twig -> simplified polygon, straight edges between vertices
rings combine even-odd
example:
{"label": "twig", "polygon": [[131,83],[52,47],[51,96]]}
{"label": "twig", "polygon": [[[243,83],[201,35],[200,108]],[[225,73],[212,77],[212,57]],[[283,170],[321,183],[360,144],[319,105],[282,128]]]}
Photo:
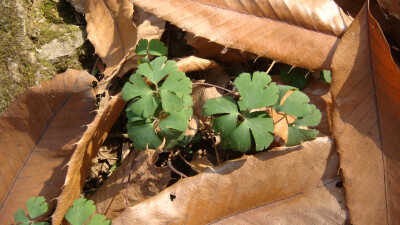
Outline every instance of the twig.
{"label": "twig", "polygon": [[266,72],[268,74],[273,67],[276,61],[274,60]]}
{"label": "twig", "polygon": [[182,177],[187,178],[187,176],[181,172],[174,168],[171,162],[172,161],[167,161],[167,166],[174,172]]}
{"label": "twig", "polygon": [[212,84],[200,82],[196,82],[192,84],[195,85],[201,85],[213,87],[226,91],[230,93],[234,94],[234,92],[225,88]]}
{"label": "twig", "polygon": [[210,126],[206,124],[204,124],[206,128],[207,132],[209,136],[212,141],[214,150],[216,155],[218,165],[222,164],[221,163],[221,162],[218,152],[215,141],[212,135],[211,134],[212,130]]}
{"label": "twig", "polygon": [[131,164],[131,168],[130,168],[127,182],[125,194],[125,202],[129,208],[130,207],[131,207],[129,203],[128,194],[129,187],[130,183],[130,180],[134,165],[135,165],[136,156],[136,152],[132,153],[134,154]]}

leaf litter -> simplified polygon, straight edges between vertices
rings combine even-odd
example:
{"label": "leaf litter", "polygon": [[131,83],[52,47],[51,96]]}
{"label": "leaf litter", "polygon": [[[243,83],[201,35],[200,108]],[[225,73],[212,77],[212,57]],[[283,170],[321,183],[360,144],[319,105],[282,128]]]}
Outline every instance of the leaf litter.
{"label": "leaf litter", "polygon": [[[198,177],[206,177],[208,175],[207,171],[216,171],[218,168],[227,168],[228,173],[234,173],[237,170],[237,173],[243,167],[249,166],[249,163],[238,163],[237,162],[249,161],[251,157],[261,157],[261,154],[255,156],[243,156],[243,154],[234,154],[234,152],[225,151],[221,148],[221,143],[218,136],[213,137],[207,129],[211,122],[199,116],[198,131],[199,133],[202,133],[203,138],[200,138],[200,143],[195,135],[191,135],[192,139],[187,142],[181,144],[178,155],[172,156],[167,154],[167,155],[160,155],[161,158],[157,164],[162,164],[164,160],[164,165],[166,158],[173,157],[174,160],[173,162],[175,167],[191,176],[197,173],[191,170],[190,166],[195,167],[195,165],[206,165],[205,168],[197,168],[196,171],[201,172],[201,174],[192,178],[180,180],[178,183],[164,190],[164,191],[154,197],[144,201],[143,204],[140,204],[132,208],[128,208],[117,221],[122,221],[128,217],[130,222],[135,220],[139,222],[144,221],[148,222],[148,219],[158,218],[156,216],[149,216],[149,215],[161,215],[160,220],[154,220],[155,223],[162,221],[174,221],[176,218],[196,218],[193,221],[202,221],[204,220],[196,220],[201,217],[177,213],[183,211],[190,210],[187,208],[175,204],[176,202],[186,201],[187,199],[182,199],[180,192],[172,191],[183,184],[183,187],[192,186],[191,180],[200,179]],[[280,213],[282,210],[296,214],[299,213],[298,208],[304,208],[306,204],[308,206],[309,202],[315,202],[319,198],[323,202],[321,205],[315,204],[312,206],[317,208],[323,208],[325,215],[333,215],[330,217],[333,223],[344,223],[348,218],[344,207],[344,193],[343,190],[334,187],[339,185],[341,178],[337,171],[339,167],[337,162],[337,155],[330,150],[329,156],[326,161],[321,160],[321,165],[317,166],[320,173],[325,167],[330,175],[324,174],[320,176],[318,178],[322,177],[322,180],[315,178],[315,181],[322,181],[323,185],[316,185],[313,191],[307,191],[304,194],[296,195],[289,195],[288,200],[281,204],[272,203],[258,203],[246,205],[245,202],[238,205],[237,213],[232,217],[230,215],[232,212],[225,212],[218,207],[214,215],[213,212],[204,212],[204,199],[200,198],[199,203],[199,208],[196,208],[195,213],[198,213],[196,211],[203,212],[203,214],[210,215],[210,218],[214,218],[206,222],[212,222],[213,220],[218,220],[217,222],[232,221],[232,220],[240,221],[241,218],[252,218],[252,221],[265,221],[265,218],[257,218],[259,212],[268,213],[271,219],[277,218],[284,221],[298,221],[298,217],[291,217],[290,215],[281,215]],[[294,128],[296,135],[304,135],[306,133],[314,132],[312,130],[303,129],[303,125],[314,126],[315,124],[316,117],[321,117],[321,116],[314,113],[315,112],[315,107],[306,107],[305,105],[301,113],[298,111],[292,112],[292,108],[285,106],[285,101],[301,103],[306,103],[309,101],[322,111],[322,123],[316,127],[322,127],[320,136],[325,134],[332,134],[330,124],[333,123],[330,120],[333,117],[329,114],[332,107],[330,93],[326,88],[327,86],[319,81],[317,82],[311,78],[304,91],[308,97],[301,96],[294,91],[288,94],[287,91],[282,92],[281,98],[283,101],[279,101],[279,105],[275,106],[276,111],[290,112],[293,113],[293,121],[298,121]],[[233,74],[238,74],[238,71],[234,71],[238,69],[238,67],[231,66],[230,64],[219,58],[218,54],[223,55],[231,51],[229,48],[222,46],[217,51],[216,57],[211,57],[214,61],[210,61],[210,59],[193,58],[192,55],[194,51],[187,52],[184,55],[180,55],[178,57],[188,57],[183,60],[193,60],[199,64],[194,63],[180,64],[192,72],[189,76],[194,79],[201,81],[199,83],[211,78],[201,74],[202,72],[195,72],[197,70],[190,67],[194,64],[201,70],[214,68],[212,71],[225,71],[219,74],[231,74],[225,82],[225,75],[219,77],[213,81],[207,82],[227,89],[234,94],[237,90],[233,88],[233,86],[230,80],[233,80],[234,77]],[[295,147],[294,148],[279,148],[265,153],[261,153],[266,155],[278,154],[281,150],[283,154],[270,160],[277,160],[277,162],[282,163],[282,160],[292,158],[296,163],[290,164],[291,166],[300,166],[303,164],[296,161],[300,161],[295,157],[306,157],[306,154],[304,152],[309,152],[309,150],[299,150]],[[279,61],[287,62],[292,62],[291,64],[308,68],[326,67],[329,64],[330,56],[326,58],[322,65],[320,59],[315,59],[319,57],[317,56],[308,62],[303,61],[299,64],[298,61],[295,64],[293,60],[297,60],[289,57],[282,59],[282,56],[280,52],[273,52],[271,58]],[[196,97],[194,101],[196,105],[196,102],[201,97],[204,101],[212,97],[224,96],[228,94],[220,88],[209,86],[208,87],[203,86],[201,84],[195,85],[195,88],[198,88],[199,97]],[[109,74],[117,75],[122,77],[125,73],[135,67],[136,58],[130,58],[131,55],[127,53],[122,54],[125,55],[116,64],[116,70],[113,70],[114,72]],[[178,45],[186,46],[182,37],[185,36],[185,32],[171,32],[171,30],[176,30],[176,27],[167,24],[167,31],[164,34],[169,34],[164,36],[163,39],[167,43],[167,46],[177,46],[176,40],[179,40]],[[316,212],[309,214],[303,211],[301,212],[301,217],[303,220],[311,223],[327,223],[326,217],[321,217],[321,212]],[[255,10],[257,8],[243,9],[234,4],[230,6],[221,7],[223,10],[234,11],[234,12],[244,12],[250,15],[258,15],[260,11]],[[239,68],[251,69],[249,71],[253,72],[252,67],[256,67],[263,59],[256,60],[256,63],[254,61],[251,63],[252,57],[251,54],[244,56],[240,56],[240,61],[247,65],[242,67],[242,65]],[[327,27],[318,23],[317,27],[321,25],[321,27],[315,29],[327,33],[328,36],[342,36],[347,27],[343,27],[338,30],[329,30]],[[169,212],[168,210],[159,212],[153,207],[153,205],[174,203],[174,207],[178,207],[180,209],[174,212]],[[215,181],[211,181],[210,187],[207,186],[205,189],[213,189],[209,187],[231,189],[232,186],[239,185],[237,182],[232,183],[231,185],[223,186],[215,185]],[[282,174],[282,176],[276,176],[271,174],[267,176],[272,176],[273,178],[269,178],[268,180],[275,180],[280,178],[284,178],[293,181],[293,174]],[[356,219],[361,208],[357,208],[357,205],[350,207],[350,218],[354,215]],[[307,23],[302,24],[303,21],[300,22],[301,26],[297,22],[290,21],[290,18],[282,19],[295,27],[307,27]],[[286,129],[287,139],[285,142],[289,142],[290,131],[293,134],[293,127],[287,127],[288,123],[283,123],[284,130]],[[243,158],[236,161],[228,162],[220,167],[211,167],[213,162],[214,165],[217,165],[227,159]],[[302,145],[307,146],[317,142],[320,143],[320,140],[324,140],[324,142],[333,144],[332,140],[326,141],[327,138],[318,138],[314,142],[307,142]],[[114,84],[114,88],[117,90],[122,88],[122,85],[115,85],[116,82],[104,82],[103,85],[109,88],[111,83]],[[304,18],[301,15],[301,8],[299,12],[298,9],[289,8],[290,11],[298,16],[298,18]],[[278,198],[277,200],[281,200],[281,193],[276,193],[272,191],[267,194]],[[125,174],[129,166],[120,167],[110,174],[122,174],[117,172],[125,168]],[[99,136],[100,140],[94,149],[99,148],[99,144],[101,144],[105,139],[107,135]],[[338,105],[337,100],[333,101],[337,110],[343,110],[344,106]],[[246,106],[251,108],[257,104],[257,102],[249,102],[247,101]],[[278,146],[284,144],[277,141],[275,136],[273,141],[273,146]],[[228,46],[241,49],[243,46],[238,46],[229,41]],[[106,99],[111,100],[121,99],[121,96],[114,96],[115,98],[107,96]],[[151,163],[151,166],[165,171],[169,171],[166,167],[154,167],[153,163]],[[391,207],[388,213],[389,215],[395,215],[396,212]],[[129,212],[131,210],[141,209],[139,213],[132,214]],[[124,66],[123,69],[119,68],[124,62],[133,62],[133,64],[127,63]],[[157,192],[161,191],[163,189],[165,183],[160,186]],[[337,128],[333,129],[333,134],[336,135],[338,134]],[[179,25],[181,21],[176,22],[174,18],[168,18]],[[133,218],[130,216],[142,213],[139,217]],[[115,210],[119,212],[113,216],[117,216],[121,212],[121,208]],[[269,1],[271,4],[279,4],[276,1]],[[269,67],[261,66],[265,72]],[[119,115],[123,108],[123,107],[118,107],[122,109],[114,115]],[[198,6],[204,7],[201,5],[202,1],[193,4],[198,4]],[[160,13],[163,14],[161,11],[154,12],[153,9],[149,9],[157,14]],[[172,177],[179,178],[176,174],[172,173]],[[226,42],[219,40],[217,42],[225,44]],[[246,96],[243,96],[243,102],[246,102]],[[131,148],[129,141],[126,148]],[[345,188],[350,182],[345,181]],[[140,182],[140,178],[135,180],[133,182]],[[183,24],[183,28],[191,30]],[[110,129],[114,122],[110,122],[111,124],[108,129]],[[108,133],[108,131],[101,131],[101,133]],[[123,71],[123,74],[114,71]],[[309,113],[310,116],[305,116],[305,113]],[[339,142],[339,149],[341,145],[342,140]],[[133,157],[133,152],[128,156]],[[228,216],[226,218],[219,220],[222,217]],[[333,45],[332,49],[336,48],[336,45]],[[272,68],[272,71],[276,71],[276,68]],[[272,72],[272,74],[279,74],[277,72]],[[285,151],[288,151],[290,154],[285,154]],[[293,187],[294,189],[299,188],[300,186]],[[262,206],[262,207],[254,208],[254,206]],[[87,160],[84,164],[89,165]],[[161,35],[160,29],[156,33],[159,33]],[[251,152],[247,154],[254,154],[255,152]],[[111,181],[113,178],[110,176],[109,180]],[[258,178],[251,177],[257,181]],[[290,189],[279,189],[285,191]],[[204,71],[211,74],[211,71]],[[382,101],[383,98],[380,98],[378,101]],[[306,153],[311,155],[316,153]],[[352,198],[351,193],[348,198]],[[202,56],[206,58],[211,56]],[[330,163],[336,160],[336,163]],[[315,162],[309,164],[315,165]],[[168,30],[169,27],[174,29]],[[215,153],[218,152],[221,154],[219,155]],[[122,131],[127,132],[123,128]],[[313,158],[318,156],[310,156]],[[283,165],[275,166],[275,168]],[[232,171],[230,167],[234,167]],[[244,193],[247,197],[248,193]],[[124,195],[122,193],[119,198]],[[205,37],[210,37],[205,34]],[[198,114],[201,114],[200,109]],[[143,196],[139,193],[138,196]],[[310,209],[311,212],[313,212],[313,209]],[[238,43],[241,44],[240,39]],[[324,58],[326,55],[322,54]],[[108,104],[105,105],[107,109]],[[114,185],[115,183],[112,183],[110,185]],[[196,31],[193,31],[197,35]],[[333,78],[333,82],[336,80]],[[243,87],[237,89],[243,89]],[[333,116],[334,119],[338,119]],[[252,174],[247,172],[246,174]],[[240,184],[240,187],[244,187]],[[160,199],[159,203],[157,199]],[[152,210],[156,210],[154,213]],[[369,214],[374,217],[373,214]],[[326,40],[331,40],[328,38]],[[276,129],[276,124],[275,124],[275,129]],[[392,203],[389,204],[390,207]],[[219,160],[216,160],[219,157]],[[136,6],[135,6],[136,11]]]}

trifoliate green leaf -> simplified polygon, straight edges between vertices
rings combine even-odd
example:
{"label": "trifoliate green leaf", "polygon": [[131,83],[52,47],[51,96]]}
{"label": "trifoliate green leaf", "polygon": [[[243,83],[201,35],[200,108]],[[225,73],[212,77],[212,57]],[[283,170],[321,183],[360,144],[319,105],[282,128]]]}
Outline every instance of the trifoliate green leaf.
{"label": "trifoliate green leaf", "polygon": [[289,126],[288,135],[288,140],[286,144],[286,146],[292,146],[300,144],[305,141],[310,141],[314,139],[318,134],[319,133],[317,130],[313,129],[309,130],[301,129],[299,127],[295,127]]}
{"label": "trifoliate green leaf", "polygon": [[163,56],[167,54],[167,48],[163,42],[158,40],[159,39],[151,39],[149,43],[149,54],[157,56]]}
{"label": "trifoliate green leaf", "polygon": [[69,208],[65,216],[66,219],[73,225],[82,225],[94,212],[96,208],[93,204],[93,200],[88,200],[84,198],[80,198],[75,200],[74,199],[73,206]]}
{"label": "trifoliate green leaf", "polygon": [[146,121],[140,120],[142,121],[135,121],[137,122],[127,124],[128,135],[129,137],[133,142],[134,147],[138,150],[146,150],[147,148],[154,149],[158,147],[162,144],[162,142],[156,133],[152,122],[150,121]]}
{"label": "trifoliate green leaf", "polygon": [[140,39],[137,46],[136,47],[136,54],[139,55],[147,55],[148,44],[148,40],[146,39]]}
{"label": "trifoliate green leaf", "polygon": [[161,56],[163,57],[158,57],[151,61],[150,64],[146,63],[140,64],[137,69],[136,73],[145,76],[152,82],[156,84],[162,80],[165,76],[174,71],[177,71],[178,69],[176,65],[176,62],[172,60],[168,60],[168,62],[166,56]]}
{"label": "trifoliate green leaf", "polygon": [[86,225],[110,225],[111,223],[111,221],[106,219],[106,216],[98,214],[94,215],[91,219]]}
{"label": "trifoliate green leaf", "polygon": [[43,196],[40,196],[36,197],[31,197],[27,200],[26,205],[28,210],[29,216],[33,219],[41,215],[45,214],[48,210],[48,204]]}
{"label": "trifoliate green leaf", "polygon": [[272,118],[268,118],[269,116],[265,111],[264,114],[257,113],[258,118],[252,113],[248,114],[248,117],[230,134],[228,143],[230,147],[234,150],[239,150],[237,151],[245,152],[251,149],[250,130],[255,142],[255,150],[260,151],[269,147],[273,140],[274,136],[273,137],[274,126]]}
{"label": "trifoliate green leaf", "polygon": [[267,86],[271,81],[271,77],[264,72],[254,72],[253,77],[248,73],[242,73],[239,77],[235,79],[234,83],[236,86],[242,98],[244,104],[249,110],[261,108],[269,106],[276,104],[278,97],[279,88],[277,87],[275,83],[270,84],[267,88]]}
{"label": "trifoliate green leaf", "polygon": [[331,83],[331,71],[329,70],[322,70],[320,73],[320,80],[322,80],[326,82],[327,83]]}
{"label": "trifoliate green leaf", "polygon": [[315,105],[311,105],[312,109],[310,113],[303,117],[297,118],[294,122],[293,124],[289,125],[288,130],[288,140],[286,144],[287,146],[291,146],[300,144],[305,141],[309,141],[314,139],[318,134],[319,133],[317,130],[313,129],[307,129],[307,126],[315,126],[319,124],[322,116],[320,111],[317,109]]}
{"label": "trifoliate green leaf", "polygon": [[[220,97],[219,98],[209,99],[203,106],[204,109],[203,114],[206,116],[224,114],[212,120],[212,124],[213,128],[221,137],[225,146],[237,151],[245,152],[251,149],[251,134],[253,135],[257,151],[262,150],[268,147],[273,140],[273,122],[272,118],[268,118],[269,116],[267,112],[259,112],[247,113],[244,115],[240,115],[237,104],[232,97]],[[242,121],[237,121],[240,116]]]}
{"label": "trifoliate green leaf", "polygon": [[[285,113],[298,117],[302,117],[310,113],[312,108],[310,104],[308,104],[310,100],[307,95],[297,90],[294,87],[281,85],[279,87],[279,97],[278,102],[274,107],[276,111]],[[282,105],[281,101],[288,91],[293,91],[286,99]]]}
{"label": "trifoliate green leaf", "polygon": [[20,223],[24,225],[28,225],[30,221],[26,214],[25,215],[25,211],[21,208],[20,207],[14,215],[14,220],[16,223]]}
{"label": "trifoliate green leaf", "polygon": [[300,68],[293,68],[292,70],[292,66],[288,65],[286,65],[281,67],[280,74],[279,74],[282,81],[286,83],[289,83],[290,85],[295,87],[301,89],[305,87],[307,83],[309,78],[308,79],[307,74],[310,72],[306,69]]}

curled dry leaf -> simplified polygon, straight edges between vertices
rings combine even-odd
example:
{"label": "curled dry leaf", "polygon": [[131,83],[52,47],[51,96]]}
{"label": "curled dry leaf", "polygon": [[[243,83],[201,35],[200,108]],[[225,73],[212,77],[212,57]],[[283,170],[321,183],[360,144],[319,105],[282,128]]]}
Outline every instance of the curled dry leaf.
{"label": "curled dry leaf", "polygon": [[[52,80],[44,82],[39,86],[28,88],[9,109],[0,116],[0,174],[2,181],[0,192],[1,203],[0,214],[0,224],[13,224],[13,216],[18,208],[25,208],[25,201],[32,196],[44,196],[49,200],[56,198],[60,193],[67,170],[64,168],[76,147],[76,143],[87,128],[85,125],[93,121],[95,106],[95,97],[92,83],[96,79],[86,72],[69,69],[64,73],[55,76]],[[49,205],[52,210],[56,204],[53,200]]]}
{"label": "curled dry leaf", "polygon": [[[155,39],[160,39],[165,27],[165,21],[162,19],[150,13],[146,12],[140,7],[134,6],[133,21],[137,29],[137,41],[143,38],[148,40]],[[137,56],[133,48],[125,59],[123,63],[123,67],[120,72],[118,76],[123,76],[127,72],[132,69],[137,68],[138,64],[138,60],[143,56]]]}
{"label": "curled dry leaf", "polygon": [[121,93],[116,96],[113,96],[105,105],[98,110],[95,118],[92,123],[89,124],[87,129],[80,140],[76,144],[76,149],[68,163],[68,171],[61,194],[57,197],[57,206],[52,218],[53,224],[60,224],[67,210],[72,204],[74,199],[78,198],[85,182],[94,158],[95,158],[102,144],[105,140],[109,131],[125,107],[126,103],[122,98]]}
{"label": "curled dry leaf", "polygon": [[129,171],[132,171],[128,192],[129,205],[133,206],[142,201],[155,195],[164,189],[167,185],[170,179],[170,169],[167,167],[158,167],[154,165],[158,158],[160,151],[154,150],[148,150],[146,151],[134,152],[124,160],[122,164],[106,181],[95,193],[88,198],[89,199],[93,200],[96,206],[96,212],[100,214],[104,214],[108,219],[112,220],[118,217],[123,210],[127,207],[125,200]]}
{"label": "curled dry leaf", "polygon": [[378,24],[369,12],[366,4],[343,37],[334,56],[332,68],[333,73],[331,90],[333,99],[333,133],[337,141],[337,148],[340,155],[340,165],[343,172],[344,184],[346,191],[346,202],[350,215],[350,223],[355,224],[397,224],[400,213],[400,156],[399,152],[400,140],[400,99],[398,95],[400,91],[400,73],[391,56],[389,47]]}
{"label": "curled dry leaf", "polygon": [[179,70],[187,72],[199,71],[213,69],[219,67],[219,66],[215,61],[207,59],[201,58],[194,56],[189,56],[187,57],[176,59]]}
{"label": "curled dry leaf", "polygon": [[330,68],[332,57],[338,41],[338,37],[347,29],[347,25],[351,22],[335,3],[329,0],[309,1],[311,0],[293,1],[270,0],[257,3],[251,0],[225,2],[227,1],[211,1],[199,0],[195,1],[183,0],[161,0],[157,1],[147,0],[129,0],[134,4],[166,20],[170,21],[179,27],[192,33],[228,47],[250,52],[260,56],[268,57],[280,62],[311,69],[322,68]]}
{"label": "curled dry leaf", "polygon": [[[346,212],[343,202],[338,202],[335,196],[341,196],[337,199],[343,199],[344,191],[339,192],[335,191],[331,192],[333,184],[340,182],[338,157],[334,149],[334,144],[331,139],[323,137],[296,147],[275,149],[252,156],[245,156],[237,160],[228,162],[218,167],[206,170],[199,175],[181,180],[152,198],[148,199],[133,207],[127,209],[112,223],[117,225],[122,224],[205,224],[236,213],[245,211],[258,206],[271,205],[272,214],[278,210],[272,206],[291,209],[291,215],[280,212],[282,216],[290,221],[294,219],[300,224],[309,222],[311,217],[313,224],[344,224],[346,219]],[[302,208],[293,208],[289,204],[302,200],[307,206],[307,211]],[[322,200],[316,203],[315,199]],[[171,196],[176,196],[172,200]]]}
{"label": "curled dry leaf", "polygon": [[129,53],[129,51],[135,47],[137,40],[137,29],[132,21],[133,11],[133,5],[127,0],[85,0],[85,9],[86,15],[88,38],[95,48],[96,52],[102,60],[107,66],[104,75],[108,76],[116,74],[125,58]]}

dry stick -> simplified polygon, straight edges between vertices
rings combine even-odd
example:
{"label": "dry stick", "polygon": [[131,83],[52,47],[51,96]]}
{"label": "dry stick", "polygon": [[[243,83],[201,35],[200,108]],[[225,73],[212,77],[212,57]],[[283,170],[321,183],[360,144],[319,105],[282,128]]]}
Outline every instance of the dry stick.
{"label": "dry stick", "polygon": [[174,172],[182,177],[187,178],[187,176],[181,172],[174,168],[171,162],[172,161],[167,161],[167,166]]}
{"label": "dry stick", "polygon": [[266,72],[268,74],[273,67],[276,61],[274,60]]}
{"label": "dry stick", "polygon": [[136,157],[136,152],[132,153],[135,154],[133,157],[131,164],[131,168],[130,168],[127,182],[125,194],[125,202],[129,208],[130,207],[131,207],[129,203],[128,194],[129,187],[130,181],[131,176],[133,169],[135,162],[134,164]]}
{"label": "dry stick", "polygon": [[215,141],[212,135],[212,129],[209,125],[205,124],[204,124],[206,128],[206,130],[209,136],[213,143],[213,147],[216,155],[218,165],[222,164],[221,163],[221,162],[218,152]]}
{"label": "dry stick", "polygon": [[213,87],[226,91],[230,93],[234,94],[234,92],[225,88],[212,84],[208,83],[199,82],[195,82],[195,83],[192,84],[195,85],[201,85]]}

